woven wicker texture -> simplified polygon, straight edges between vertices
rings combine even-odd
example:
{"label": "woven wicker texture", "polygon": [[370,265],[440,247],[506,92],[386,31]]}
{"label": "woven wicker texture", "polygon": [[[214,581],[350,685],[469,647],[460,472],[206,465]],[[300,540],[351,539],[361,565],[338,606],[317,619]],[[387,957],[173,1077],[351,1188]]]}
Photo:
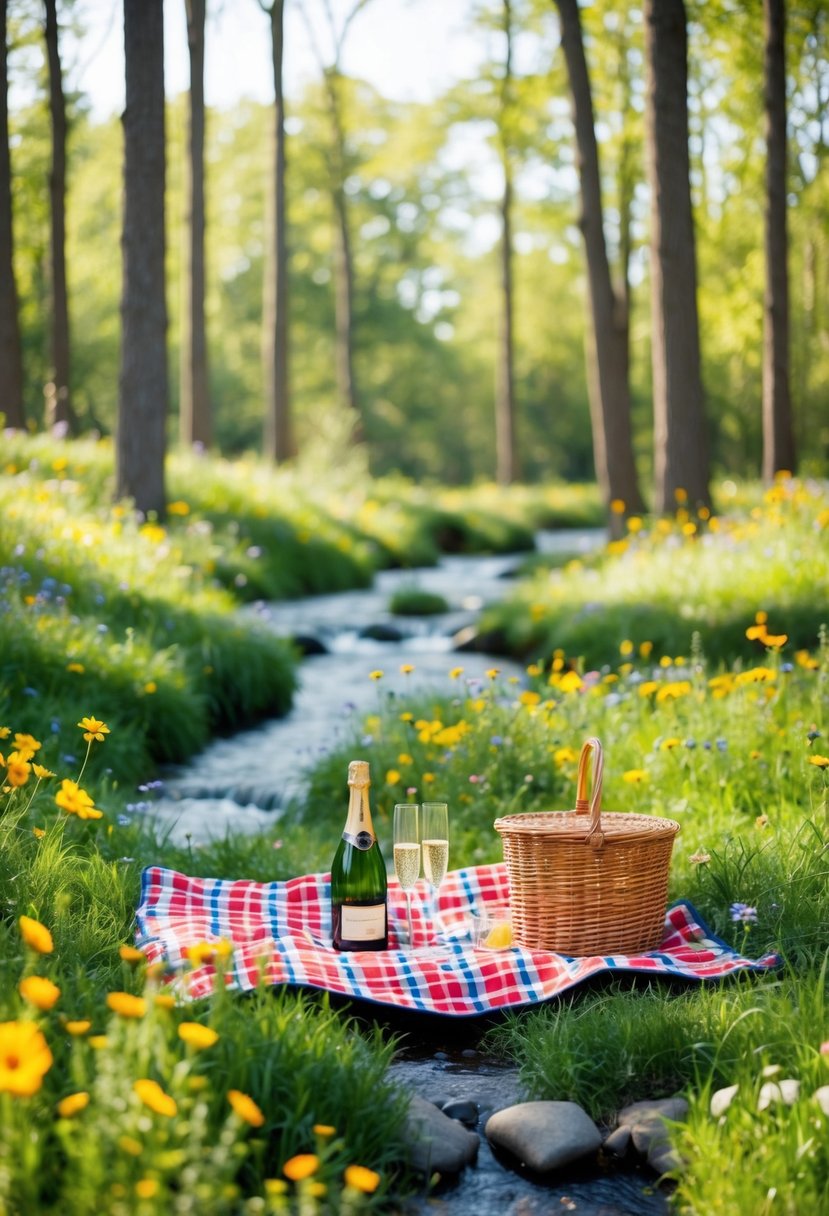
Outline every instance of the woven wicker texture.
{"label": "woven wicker texture", "polygon": [[[677,821],[649,815],[601,812],[603,756],[600,740],[589,737],[581,748],[575,811],[524,813],[497,818],[494,825],[502,839],[504,858],[510,876],[513,937],[516,944],[575,956],[629,954],[656,949],[660,944],[666,908],[669,870],[674,836],[680,830]],[[592,762],[592,792],[589,801],[586,790]]]}

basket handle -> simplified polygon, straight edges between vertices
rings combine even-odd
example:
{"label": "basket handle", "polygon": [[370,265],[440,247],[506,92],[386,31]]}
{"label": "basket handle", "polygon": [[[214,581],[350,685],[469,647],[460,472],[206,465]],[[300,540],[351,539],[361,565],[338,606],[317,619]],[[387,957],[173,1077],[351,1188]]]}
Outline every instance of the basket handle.
{"label": "basket handle", "polygon": [[[589,814],[589,827],[584,841],[597,849],[604,843],[604,834],[601,829],[601,800],[603,773],[603,756],[602,745],[597,737],[589,737],[583,744],[579,762],[577,781],[577,793],[575,809],[578,814]],[[590,799],[587,798],[587,782],[591,759],[593,772],[592,791]]]}

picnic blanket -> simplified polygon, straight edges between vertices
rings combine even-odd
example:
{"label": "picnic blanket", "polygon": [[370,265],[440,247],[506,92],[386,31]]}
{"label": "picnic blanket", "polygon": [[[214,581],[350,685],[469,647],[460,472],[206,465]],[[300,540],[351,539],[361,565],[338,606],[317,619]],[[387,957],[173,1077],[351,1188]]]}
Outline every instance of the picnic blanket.
{"label": "picnic blanket", "polygon": [[763,970],[777,965],[777,955],[750,960],[712,935],[691,904],[679,901],[667,910],[663,940],[658,950],[638,955],[577,957],[516,947],[501,950],[474,948],[470,931],[471,914],[489,905],[509,902],[509,879],[504,863],[449,871],[433,904],[424,879],[412,891],[413,947],[401,949],[399,931],[405,926],[405,899],[395,878],[389,878],[389,949],[381,952],[338,952],[332,948],[330,932],[330,875],[313,874],[273,883],[193,877],[156,865],[143,870],[136,941],[151,962],[163,962],[176,976],[174,982],[183,997],[200,998],[212,992],[217,971],[213,961],[193,964],[186,951],[194,946],[225,941],[234,947],[225,964],[224,983],[243,991],[265,984],[308,986],[396,1008],[455,1016],[472,1016],[547,1000],[601,972],[630,972],[713,981],[739,970]]}

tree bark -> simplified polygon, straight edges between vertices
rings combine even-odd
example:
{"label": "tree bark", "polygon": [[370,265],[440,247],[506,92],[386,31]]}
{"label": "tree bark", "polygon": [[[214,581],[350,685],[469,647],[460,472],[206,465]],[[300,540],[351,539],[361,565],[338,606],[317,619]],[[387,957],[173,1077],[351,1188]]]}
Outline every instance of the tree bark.
{"label": "tree bark", "polygon": [[45,41],[47,50],[52,153],[49,183],[51,228],[50,239],[51,327],[51,382],[45,386],[45,421],[47,428],[59,427],[66,431],[74,430],[75,423],[70,394],[70,345],[66,267],[66,154],[67,124],[59,46],[56,0],[45,0]]}
{"label": "tree bark", "polygon": [[180,389],[180,438],[183,445],[208,448],[212,441],[212,423],[209,390],[205,311],[205,171],[204,152],[205,130],[204,68],[206,0],[185,0],[190,70],[188,149],[185,175],[186,221],[182,276],[184,295],[181,322]]}
{"label": "tree bark", "polygon": [[764,62],[766,139],[767,145],[766,174],[765,243],[766,268],[764,300],[763,386],[763,479],[770,483],[781,469],[794,472],[796,459],[790,387],[789,308],[787,209],[787,117],[785,49],[785,0],[764,0],[765,44]]}
{"label": "tree bark", "polygon": [[138,511],[163,516],[165,508],[164,469],[168,399],[166,344],[167,315],[165,296],[165,169],[163,0],[124,0],[124,35],[126,78],[126,105],[124,115],[124,208],[122,237],[123,277],[121,309],[122,333],[116,453],[116,496],[132,498]]}
{"label": "tree bark", "polygon": [[0,0],[0,415],[4,416],[3,426],[16,429],[25,429],[22,349],[13,253],[14,248],[10,150],[9,143],[8,108],[7,27],[7,0]]}
{"label": "tree bark", "polygon": [[289,304],[286,187],[286,145],[283,73],[284,38],[284,0],[275,0],[268,11],[271,23],[274,93],[273,130],[273,179],[268,204],[268,245],[264,284],[263,327],[263,359],[265,394],[264,439],[265,454],[278,464],[295,456],[289,378]]}
{"label": "tree bark", "polygon": [[[571,89],[582,209],[580,224],[585,244],[592,326],[586,345],[588,353],[588,383],[595,468],[605,506],[616,500],[624,503],[624,514],[637,514],[644,509],[633,453],[629,380],[629,332],[627,310],[613,288],[603,224],[600,169],[591,91],[577,0],[555,0],[560,14],[562,42]],[[611,529],[617,529],[621,514],[607,510]]]}
{"label": "tree bark", "polygon": [[500,245],[501,305],[496,372],[495,420],[496,424],[496,481],[502,485],[510,485],[519,476],[516,443],[516,412],[514,366],[514,309],[512,215],[513,183],[509,134],[509,117],[512,101],[512,17],[511,0],[503,0],[502,25],[506,43],[506,51],[501,101],[501,160],[504,183],[501,204],[501,238]]}
{"label": "tree bark", "polygon": [[651,208],[651,290],[654,423],[655,509],[661,512],[675,511],[677,502],[688,502],[690,507],[710,506],[708,443],[701,374],[694,228],[691,201],[688,139],[686,14],[683,0],[645,0],[647,79],[647,139]]}
{"label": "tree bark", "polygon": [[353,363],[353,317],[354,275],[347,200],[345,190],[345,137],[342,122],[339,92],[339,70],[335,67],[325,72],[325,78],[333,140],[333,163],[332,198],[335,216],[334,259],[335,320],[336,342],[335,354],[336,376],[340,403],[350,409],[359,420],[359,403]]}

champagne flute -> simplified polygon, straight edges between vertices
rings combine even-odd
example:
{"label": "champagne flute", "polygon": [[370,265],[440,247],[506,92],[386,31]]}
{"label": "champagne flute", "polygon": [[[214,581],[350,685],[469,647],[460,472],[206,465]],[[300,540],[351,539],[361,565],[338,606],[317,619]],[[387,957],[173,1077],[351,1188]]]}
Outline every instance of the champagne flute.
{"label": "champagne flute", "polygon": [[395,873],[405,897],[408,944],[412,946],[411,898],[411,890],[417,882],[420,870],[420,850],[418,830],[418,804],[399,803],[394,806],[393,830],[393,853]]}
{"label": "champagne flute", "polygon": [[437,892],[445,876],[448,864],[448,805],[443,802],[431,802],[422,804],[422,831],[421,840],[424,874],[430,886],[432,895],[432,919],[437,929]]}

